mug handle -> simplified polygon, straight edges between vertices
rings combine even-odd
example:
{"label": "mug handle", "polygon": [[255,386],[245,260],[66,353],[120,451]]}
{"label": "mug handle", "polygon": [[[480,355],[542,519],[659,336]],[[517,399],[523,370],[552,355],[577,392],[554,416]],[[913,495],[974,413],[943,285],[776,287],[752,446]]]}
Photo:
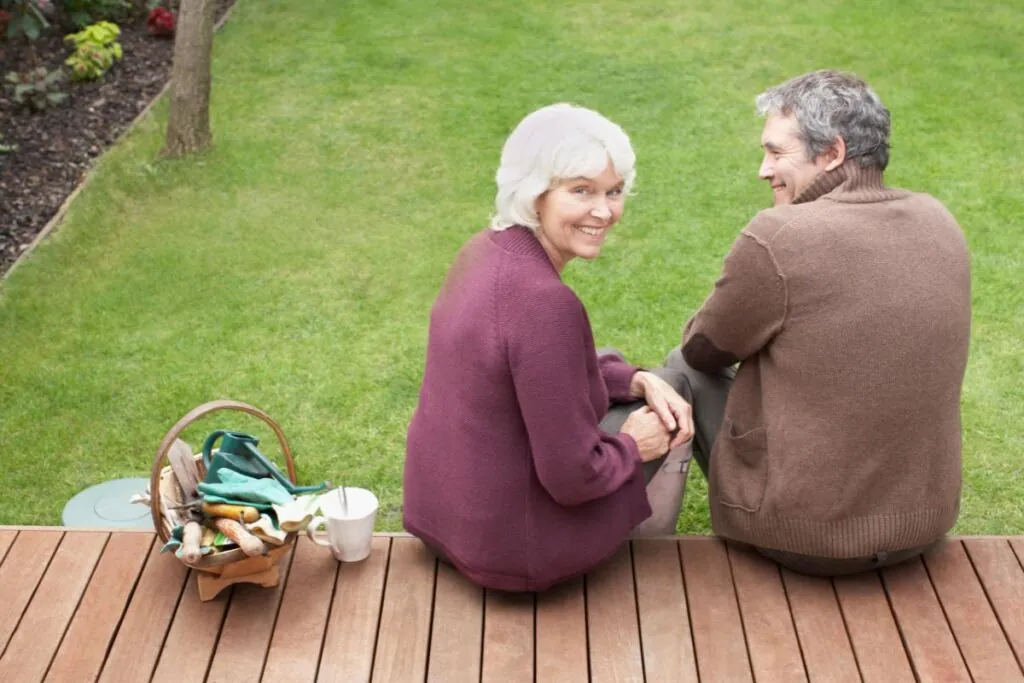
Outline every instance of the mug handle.
{"label": "mug handle", "polygon": [[316,536],[316,531],[319,527],[327,524],[327,519],[322,516],[315,516],[309,523],[305,530],[306,534],[310,541],[320,546],[327,547],[331,547],[330,542],[321,540]]}

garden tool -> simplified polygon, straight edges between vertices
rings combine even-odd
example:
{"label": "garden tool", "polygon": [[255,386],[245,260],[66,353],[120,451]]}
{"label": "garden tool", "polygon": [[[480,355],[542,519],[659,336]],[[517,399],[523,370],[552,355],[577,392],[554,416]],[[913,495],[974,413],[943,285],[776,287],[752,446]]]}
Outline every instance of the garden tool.
{"label": "garden tool", "polygon": [[204,515],[208,517],[223,517],[236,520],[245,523],[249,523],[256,522],[260,516],[260,511],[251,506],[243,506],[218,503],[203,502],[201,509]]}
{"label": "garden tool", "polygon": [[[203,462],[207,472],[205,482],[215,483],[222,480],[219,476],[224,468],[255,478],[273,478],[292,495],[324,491],[328,486],[327,482],[311,486],[296,486],[271,462],[257,450],[258,438],[248,434],[223,430],[216,430],[208,436],[203,447]],[[213,447],[219,438],[221,442],[215,454]]]}
{"label": "garden tool", "polygon": [[267,549],[264,543],[258,538],[252,534],[240,523],[234,520],[223,518],[214,518],[211,522],[214,528],[221,532],[240,547],[246,555],[251,557],[265,554]]}
{"label": "garden tool", "polygon": [[200,483],[197,487],[207,504],[216,503],[255,507],[259,509],[266,509],[268,504],[285,505],[293,500],[293,495],[274,478],[254,478],[227,468],[222,468],[217,473],[221,481],[217,483]]}

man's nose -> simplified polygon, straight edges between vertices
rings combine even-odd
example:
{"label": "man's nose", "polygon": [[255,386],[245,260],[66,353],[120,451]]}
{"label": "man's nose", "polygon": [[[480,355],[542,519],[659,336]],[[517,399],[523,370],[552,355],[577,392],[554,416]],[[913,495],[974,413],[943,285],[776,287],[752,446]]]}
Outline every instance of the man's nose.
{"label": "man's nose", "polygon": [[767,180],[774,176],[774,171],[767,155],[765,155],[759,169],[759,178]]}

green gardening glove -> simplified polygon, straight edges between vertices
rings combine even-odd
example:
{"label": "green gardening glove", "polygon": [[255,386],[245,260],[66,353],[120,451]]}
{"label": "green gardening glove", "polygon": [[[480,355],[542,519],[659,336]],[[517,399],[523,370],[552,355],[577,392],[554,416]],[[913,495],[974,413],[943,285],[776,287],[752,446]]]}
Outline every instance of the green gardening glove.
{"label": "green gardening glove", "polygon": [[218,471],[222,483],[199,483],[197,487],[198,491],[203,494],[207,502],[216,502],[215,498],[220,498],[249,503],[284,505],[293,499],[292,495],[278,482],[271,478],[253,478],[226,468]]}

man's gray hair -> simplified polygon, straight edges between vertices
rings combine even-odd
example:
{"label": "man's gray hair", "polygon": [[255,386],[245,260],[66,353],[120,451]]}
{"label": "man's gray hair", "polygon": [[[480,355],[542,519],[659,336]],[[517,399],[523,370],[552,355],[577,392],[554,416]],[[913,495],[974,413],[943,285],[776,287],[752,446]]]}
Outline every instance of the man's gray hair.
{"label": "man's gray hair", "polygon": [[800,76],[767,90],[756,98],[757,113],[762,116],[794,116],[810,159],[815,159],[832,145],[837,137],[842,137],[846,145],[846,157],[856,159],[860,166],[886,168],[889,157],[890,113],[876,93],[860,78],[852,74],[829,70],[820,70]]}

